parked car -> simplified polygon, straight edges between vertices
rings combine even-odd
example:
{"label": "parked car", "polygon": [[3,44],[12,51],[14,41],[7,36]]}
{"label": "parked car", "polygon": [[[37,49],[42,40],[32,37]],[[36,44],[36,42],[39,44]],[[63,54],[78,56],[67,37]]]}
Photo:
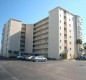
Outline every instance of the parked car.
{"label": "parked car", "polygon": [[75,59],[77,60],[86,60],[86,56],[80,56]]}
{"label": "parked car", "polygon": [[31,61],[33,60],[34,56],[26,56],[26,60]]}
{"label": "parked car", "polygon": [[21,59],[21,57],[23,56],[19,55],[18,54],[17,59]]}
{"label": "parked car", "polygon": [[43,62],[47,61],[47,58],[46,58],[42,56],[36,56],[32,58],[32,61],[35,62]]}
{"label": "parked car", "polygon": [[17,59],[21,60],[25,60],[26,58],[27,57],[23,55],[19,55],[18,54]]}

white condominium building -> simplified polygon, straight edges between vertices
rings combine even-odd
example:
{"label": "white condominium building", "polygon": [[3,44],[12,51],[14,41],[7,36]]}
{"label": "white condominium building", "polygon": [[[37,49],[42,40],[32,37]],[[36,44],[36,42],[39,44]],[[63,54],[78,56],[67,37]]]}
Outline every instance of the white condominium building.
{"label": "white condominium building", "polygon": [[68,11],[60,7],[58,7],[50,11],[49,12],[49,16],[38,22],[32,25],[27,25],[22,23],[21,21],[11,20],[7,23],[6,23],[3,31],[2,44],[2,50],[1,50],[3,54],[4,55],[8,56],[8,52],[14,51],[15,54],[15,50],[16,51],[20,53],[31,53],[37,55],[43,55],[49,58],[58,59],[72,59],[78,56],[78,50],[76,42],[77,39],[82,39],[82,19],[77,15],[75,15]]}
{"label": "white condominium building", "polygon": [[64,9],[60,7],[58,7],[54,9],[49,12],[49,34],[48,45],[49,43],[48,50],[48,57],[52,58],[61,59],[61,58],[66,59],[64,58],[69,59],[74,59],[72,58],[77,57],[77,46],[76,41],[77,39],[81,39],[82,38],[81,27],[82,20],[79,16],[75,15]]}
{"label": "white condominium building", "polygon": [[21,21],[13,19],[11,19],[5,24],[4,25],[2,36],[2,40],[1,45],[2,43],[1,52],[4,57],[8,57],[15,56],[22,53],[32,53],[33,47],[33,27],[32,26],[34,25],[23,24]]}

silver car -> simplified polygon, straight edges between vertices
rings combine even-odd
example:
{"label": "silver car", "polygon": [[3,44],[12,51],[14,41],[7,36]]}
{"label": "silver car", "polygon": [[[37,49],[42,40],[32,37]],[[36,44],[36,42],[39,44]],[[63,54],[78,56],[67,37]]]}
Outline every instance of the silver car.
{"label": "silver car", "polygon": [[35,56],[33,59],[34,62],[43,62],[48,61],[46,60],[48,59],[43,56]]}
{"label": "silver car", "polygon": [[31,61],[32,61],[32,60],[34,56],[26,56],[26,60]]}

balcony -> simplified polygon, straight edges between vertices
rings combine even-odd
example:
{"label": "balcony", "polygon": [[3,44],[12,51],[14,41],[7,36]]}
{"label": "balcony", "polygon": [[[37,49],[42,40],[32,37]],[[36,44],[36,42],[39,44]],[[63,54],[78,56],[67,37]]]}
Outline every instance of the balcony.
{"label": "balcony", "polygon": [[64,36],[67,36],[67,31],[64,31]]}
{"label": "balcony", "polygon": [[43,36],[34,38],[34,41],[40,41],[38,40],[48,39],[48,34],[47,36]]}
{"label": "balcony", "polygon": [[48,46],[44,46],[42,45],[38,47],[36,46],[37,47],[33,47],[33,49],[38,49],[36,50],[44,49],[48,49]]}
{"label": "balcony", "polygon": [[64,43],[64,46],[67,47],[67,43]]}
{"label": "balcony", "polygon": [[64,38],[67,38],[67,34],[64,34]]}
{"label": "balcony", "polygon": [[20,44],[20,48],[24,48],[25,46],[26,45]]}
{"label": "balcony", "polygon": [[44,20],[46,21],[43,21],[39,23],[35,24],[35,29],[39,27],[47,24],[48,22],[48,20]]}
{"label": "balcony", "polygon": [[25,43],[20,43],[20,47],[21,45],[25,46]]}
{"label": "balcony", "polygon": [[67,25],[64,24],[64,28],[68,29],[67,28]]}
{"label": "balcony", "polygon": [[46,41],[39,41],[41,42],[36,42],[32,45],[37,45],[48,44],[48,42]]}
{"label": "balcony", "polygon": [[20,49],[21,52],[24,52],[26,50],[24,49]]}
{"label": "balcony", "polygon": [[35,34],[34,33],[34,37],[46,34],[48,34],[48,31],[43,31],[39,32]]}
{"label": "balcony", "polygon": [[64,19],[64,22],[67,22],[67,19]]}
{"label": "balcony", "polygon": [[67,37],[64,37],[64,40],[67,41]]}
{"label": "balcony", "polygon": [[67,25],[67,22],[64,21],[64,25],[68,26]]}
{"label": "balcony", "polygon": [[22,40],[19,42],[24,43],[25,43],[25,40]]}
{"label": "balcony", "polygon": [[25,36],[25,32],[21,32],[21,36]]}
{"label": "balcony", "polygon": [[26,30],[24,29],[22,29],[21,32],[26,32]]}
{"label": "balcony", "polygon": [[66,16],[66,11],[64,9],[64,16]]}

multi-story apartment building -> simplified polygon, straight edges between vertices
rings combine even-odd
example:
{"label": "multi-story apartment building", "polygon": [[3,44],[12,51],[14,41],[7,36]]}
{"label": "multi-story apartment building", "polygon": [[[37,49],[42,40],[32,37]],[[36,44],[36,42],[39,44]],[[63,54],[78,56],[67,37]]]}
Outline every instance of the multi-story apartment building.
{"label": "multi-story apartment building", "polygon": [[49,17],[46,18],[34,24],[33,37],[33,53],[37,55],[40,55],[38,54],[43,55],[44,55],[48,57],[48,34],[49,30],[48,32],[49,28],[48,30],[49,26]]}
{"label": "multi-story apartment building", "polygon": [[49,57],[53,58],[52,57],[59,59],[62,58],[73,59],[71,58],[77,57],[77,48],[76,41],[77,39],[81,39],[82,35],[81,34],[81,24],[82,20],[79,16],[75,15],[64,9],[60,7],[58,7],[54,9],[49,12],[49,44],[48,42],[49,46],[48,51]]}
{"label": "multi-story apartment building", "polygon": [[[17,46],[18,51],[21,53],[23,51],[27,52],[25,53],[30,53],[32,51],[33,54],[38,55],[43,55],[49,58],[62,59],[72,59],[78,56],[78,52],[79,52],[77,48],[78,47],[76,43],[77,38],[78,39],[82,39],[82,32],[81,34],[82,30],[81,28],[82,26],[82,20],[79,16],[75,15],[68,11],[60,7],[58,7],[50,11],[49,12],[49,17],[47,17],[40,21],[32,25],[28,25],[30,26],[28,27],[29,26],[21,23],[23,22],[17,22],[20,23],[16,25],[22,24],[22,26],[23,27],[19,27],[19,30],[17,25],[17,28],[16,26],[15,33],[18,30],[19,36],[22,36],[17,39],[18,38],[13,38],[13,40],[20,41],[19,44],[20,45],[22,46],[20,46],[18,48],[18,44],[17,45],[13,44],[12,45],[13,48]],[[5,47],[3,46],[7,44],[4,44],[7,43],[6,41],[11,42],[12,41],[6,40],[7,39],[8,38],[4,37],[8,34],[6,34],[6,30],[8,29],[4,28],[5,30],[2,32],[6,35],[4,35],[3,36],[2,52],[4,48]],[[11,27],[15,27],[16,23],[13,24],[15,25]],[[6,43],[4,43],[3,44],[4,40],[5,42]],[[4,50],[6,53],[7,51]],[[14,31],[15,30],[11,31],[14,32]],[[24,35],[28,34],[27,35],[27,36]],[[33,48],[33,52],[32,49],[32,47]],[[14,49],[13,49],[14,51],[16,50]],[[33,39],[32,37],[33,35]],[[4,38],[6,38],[6,39],[5,39]],[[16,46],[13,46],[14,45]],[[32,46],[33,44],[33,47]]]}
{"label": "multi-story apartment building", "polygon": [[6,57],[15,56],[20,53],[32,53],[33,47],[33,27],[32,26],[34,25],[23,24],[21,21],[13,19],[11,19],[5,24],[4,25],[2,36],[2,43],[1,41],[2,46],[1,51],[2,55]]}

